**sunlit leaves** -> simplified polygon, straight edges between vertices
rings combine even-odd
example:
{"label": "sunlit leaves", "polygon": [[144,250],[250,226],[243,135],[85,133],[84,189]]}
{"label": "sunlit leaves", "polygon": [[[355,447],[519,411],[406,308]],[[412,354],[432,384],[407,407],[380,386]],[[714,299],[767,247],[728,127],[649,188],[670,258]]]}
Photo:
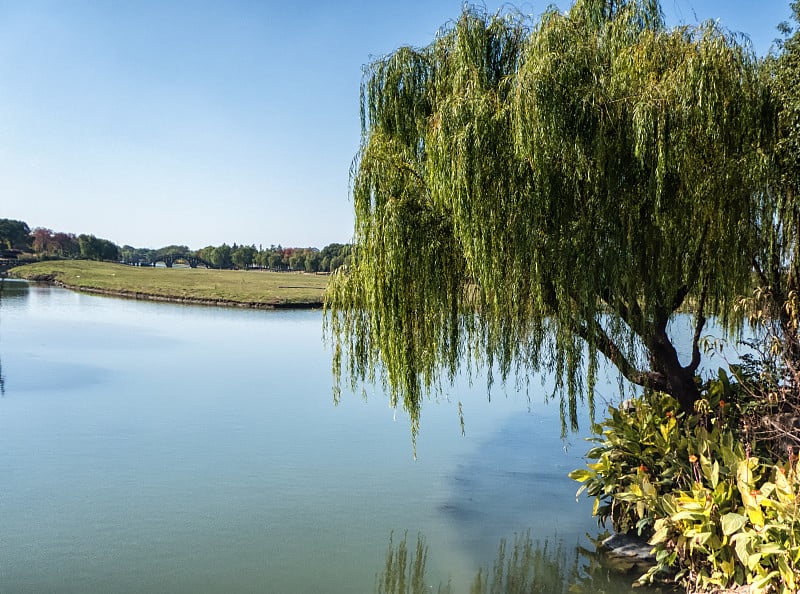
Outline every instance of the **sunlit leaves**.
{"label": "sunlit leaves", "polygon": [[343,369],[355,382],[380,377],[390,386],[393,403],[403,401],[417,430],[421,397],[437,385],[442,371],[452,377],[463,363],[478,360],[505,379],[517,370],[524,378],[541,369],[554,372],[564,418],[577,424],[577,398],[587,390],[591,399],[599,352],[609,357],[629,380],[670,391],[677,383],[661,379],[676,371],[690,387],[695,368],[682,368],[663,331],[671,315],[687,299],[702,300],[708,311],[725,317],[748,282],[755,241],[753,195],[761,182],[762,127],[769,117],[754,55],[714,25],[667,30],[656,0],[579,0],[567,14],[549,10],[537,24],[514,12],[490,16],[470,7],[424,48],[402,48],[367,67],[362,92],[363,139],[352,173],[356,227],[353,265],[332,282],[327,305],[337,373]]}

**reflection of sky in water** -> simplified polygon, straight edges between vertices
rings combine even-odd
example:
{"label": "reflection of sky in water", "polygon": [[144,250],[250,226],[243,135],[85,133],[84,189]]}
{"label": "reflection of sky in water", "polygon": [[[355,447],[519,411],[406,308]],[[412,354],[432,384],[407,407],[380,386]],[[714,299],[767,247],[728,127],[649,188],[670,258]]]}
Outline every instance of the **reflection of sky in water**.
{"label": "reflection of sky in water", "polygon": [[[460,381],[447,398],[425,402],[414,461],[407,415],[390,409],[380,388],[370,389],[368,401],[346,390],[338,407],[332,402],[330,360],[321,338],[322,313],[245,311],[146,303],[83,295],[33,286],[25,297],[3,302],[0,314],[0,355],[7,393],[0,403],[0,466],[10,487],[2,492],[3,537],[0,541],[0,589],[61,592],[250,591],[351,593],[370,591],[384,561],[389,533],[424,534],[431,551],[430,580],[469,585],[478,567],[492,565],[500,539],[530,530],[533,540],[556,538],[572,549],[584,532],[594,530],[587,499],[575,504],[575,486],[565,475],[581,465],[585,444],[575,435],[566,454],[561,440],[557,403],[541,404],[541,394],[532,387],[530,401],[510,388],[488,402],[484,385]],[[463,401],[467,436],[461,437],[457,401]]]}
{"label": "reflection of sky in water", "polygon": [[10,380],[6,380],[6,389],[9,396],[15,396],[22,392],[39,391],[68,391],[77,390],[100,384],[107,380],[110,371],[101,367],[72,362],[68,363],[44,360],[32,357],[6,357],[11,363],[8,367],[11,371]]}
{"label": "reflection of sky in water", "polygon": [[559,420],[550,409],[511,417],[483,442],[459,465],[450,479],[452,487],[451,496],[441,507],[441,512],[447,516],[457,532],[463,547],[476,559],[486,559],[500,539],[533,528],[537,534],[556,535],[569,543],[577,544],[586,531],[585,519],[591,508],[587,501],[575,502],[576,483],[567,478],[567,472],[582,465],[581,453],[585,450],[578,436],[570,436],[569,440],[578,446],[564,453],[563,449],[567,444],[561,440]]}
{"label": "reflection of sky in water", "polygon": [[[103,307],[85,307],[81,304],[87,296],[42,285],[31,284],[6,278],[0,297],[0,361],[5,365],[0,367],[0,389],[9,397],[28,392],[69,392],[103,384],[115,370],[146,364],[147,356],[158,357],[158,349],[177,345],[177,340],[160,336],[151,328],[132,326],[124,316],[117,320],[105,314]],[[132,357],[129,361],[112,354],[116,351],[129,351]],[[3,348],[4,343],[20,345],[13,349]]]}
{"label": "reflection of sky in water", "polygon": [[[22,302],[27,298],[28,292],[28,283],[5,278],[0,276],[0,340],[2,340],[2,326],[3,310]],[[6,387],[6,377],[3,369],[2,360],[2,349],[0,349],[0,396],[4,396]]]}

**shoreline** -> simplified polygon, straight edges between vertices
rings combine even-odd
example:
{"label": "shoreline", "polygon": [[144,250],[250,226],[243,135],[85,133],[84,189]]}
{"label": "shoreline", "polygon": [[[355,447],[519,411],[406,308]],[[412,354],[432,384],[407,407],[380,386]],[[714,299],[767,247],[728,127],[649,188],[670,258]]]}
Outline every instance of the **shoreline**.
{"label": "shoreline", "polygon": [[167,303],[190,305],[199,305],[213,307],[233,307],[245,309],[279,310],[284,309],[288,310],[315,309],[322,309],[323,301],[313,302],[251,302],[220,299],[158,295],[135,291],[101,289],[89,287],[70,286],[59,281],[53,281],[49,284],[74,291],[111,297]]}
{"label": "shoreline", "polygon": [[323,300],[315,301],[279,301],[271,302],[239,301],[228,299],[221,299],[157,294],[138,291],[104,289],[100,288],[68,284],[58,280],[52,275],[44,275],[28,278],[11,276],[32,283],[37,283],[50,285],[80,293],[84,293],[126,299],[166,303],[247,309],[272,310],[302,310],[323,309]]}

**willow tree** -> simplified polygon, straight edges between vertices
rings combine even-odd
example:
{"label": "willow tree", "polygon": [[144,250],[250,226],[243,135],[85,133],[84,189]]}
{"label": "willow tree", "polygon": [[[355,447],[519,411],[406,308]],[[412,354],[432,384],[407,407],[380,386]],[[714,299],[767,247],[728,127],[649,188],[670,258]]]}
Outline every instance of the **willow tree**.
{"label": "willow tree", "polygon": [[[767,205],[765,219],[773,224],[765,225],[761,236],[764,246],[754,261],[754,267],[761,289],[762,300],[757,304],[766,310],[769,318],[779,323],[781,333],[785,339],[786,354],[795,366],[800,359],[797,322],[800,315],[800,225],[800,31],[791,29],[787,23],[778,26],[787,37],[779,44],[779,51],[768,56],[764,64],[763,72],[776,107],[776,141],[772,153],[772,174],[764,200]],[[800,25],[800,1],[791,3],[795,22]]]}
{"label": "willow tree", "polygon": [[[699,341],[708,314],[731,320],[736,296],[749,286],[756,240],[762,149],[772,116],[753,52],[714,24],[666,29],[657,0],[578,0],[566,14],[550,9],[536,24],[513,12],[491,16],[469,8],[425,48],[402,48],[366,67],[362,91],[362,145],[353,165],[352,180],[356,221],[353,265],[333,279],[327,300],[335,370],[354,381],[382,379],[389,385],[392,404],[402,401],[417,432],[421,399],[444,378],[452,379],[463,363],[478,360],[506,378],[513,371],[526,376],[545,370],[555,374],[563,415],[577,425],[577,399],[592,394],[600,356],[608,358],[631,383],[672,394],[687,411],[698,398]],[[670,319],[688,302],[695,317],[691,357],[681,361],[668,331]]]}

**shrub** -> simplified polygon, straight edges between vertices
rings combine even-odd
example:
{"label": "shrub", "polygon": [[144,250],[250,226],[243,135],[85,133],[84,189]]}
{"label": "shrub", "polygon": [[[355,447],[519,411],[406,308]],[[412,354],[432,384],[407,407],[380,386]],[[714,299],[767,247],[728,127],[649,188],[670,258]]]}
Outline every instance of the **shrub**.
{"label": "shrub", "polygon": [[582,483],[578,493],[585,491],[595,499],[593,513],[603,525],[609,520],[615,530],[625,533],[636,531],[653,545],[657,564],[638,580],[643,583],[668,578],[699,591],[750,584],[753,593],[776,591],[785,594],[796,592],[800,583],[800,463],[792,453],[787,460],[774,465],[753,455],[754,444],[744,444],[737,434],[738,407],[731,406],[726,398],[736,399],[740,384],[731,384],[722,369],[718,379],[709,383],[694,415],[678,414],[678,403],[668,395],[653,393],[629,402],[625,409],[609,408],[609,418],[596,428],[595,447],[589,451],[587,468],[573,471],[569,476]]}

